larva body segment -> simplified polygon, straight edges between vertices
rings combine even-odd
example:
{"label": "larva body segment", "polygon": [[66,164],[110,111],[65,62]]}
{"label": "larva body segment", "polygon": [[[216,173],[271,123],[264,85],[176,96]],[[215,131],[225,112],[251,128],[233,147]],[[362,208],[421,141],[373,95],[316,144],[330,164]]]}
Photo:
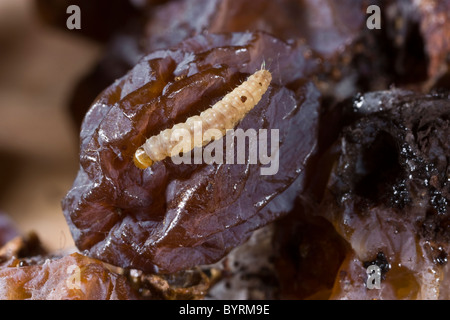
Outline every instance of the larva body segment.
{"label": "larva body segment", "polygon": [[[171,128],[162,131],[157,135],[151,137],[140,147],[136,151],[134,157],[134,163],[139,168],[144,169],[152,165],[153,163],[175,155],[173,151],[175,146],[179,144],[178,139],[171,138],[185,134],[190,134],[190,145],[183,145],[182,150],[185,152],[189,151],[196,147],[200,147],[205,145],[211,141],[212,137],[204,134],[208,129],[218,129],[224,136],[228,129],[233,129],[245,116],[251,109],[255,107],[269,87],[272,77],[270,72],[263,68],[252,75],[244,82],[211,107],[204,111],[199,115],[190,117],[183,123],[178,123]],[[194,139],[195,129],[196,123],[201,123],[202,132],[196,134],[201,134],[201,139]]]}

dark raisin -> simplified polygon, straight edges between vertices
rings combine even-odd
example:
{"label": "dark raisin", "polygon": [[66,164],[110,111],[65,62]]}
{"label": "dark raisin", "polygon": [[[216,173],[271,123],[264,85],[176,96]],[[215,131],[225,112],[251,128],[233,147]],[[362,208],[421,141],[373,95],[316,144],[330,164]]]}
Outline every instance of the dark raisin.
{"label": "dark raisin", "polygon": [[[292,46],[266,33],[236,33],[231,35],[202,35],[186,40],[170,50],[157,51],[145,57],[128,73],[105,90],[93,104],[81,130],[80,170],[72,188],[63,201],[63,209],[78,248],[87,252],[91,256],[121,267],[139,269],[145,271],[171,272],[217,261],[250,236],[253,230],[263,226],[286,213],[285,207],[290,205],[302,190],[306,164],[316,148],[319,100],[320,94],[313,84],[306,80],[307,75],[315,70],[316,62],[303,59],[304,46],[300,44]],[[151,168],[144,170],[136,168],[132,160],[134,151],[149,137],[208,108],[260,67],[266,59],[278,59],[277,67],[271,70],[273,77],[268,93],[236,127],[244,130],[277,129],[279,136],[279,159],[274,174],[261,175],[262,163],[248,166],[249,152],[245,153],[246,164],[224,163],[207,163],[176,164],[169,158],[154,164]],[[188,65],[190,75],[173,82],[175,69]],[[285,88],[284,83],[295,83],[293,87]],[[249,140],[245,139],[246,149],[249,150]],[[233,155],[237,159],[237,145]],[[124,150],[123,143],[131,146]],[[290,192],[283,192],[291,186]],[[300,145],[297,137],[302,137]]]}

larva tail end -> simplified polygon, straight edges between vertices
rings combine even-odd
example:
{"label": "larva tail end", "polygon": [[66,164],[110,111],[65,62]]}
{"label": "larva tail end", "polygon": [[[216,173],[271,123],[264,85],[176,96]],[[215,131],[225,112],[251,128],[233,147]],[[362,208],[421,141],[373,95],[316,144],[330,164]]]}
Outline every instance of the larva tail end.
{"label": "larva tail end", "polygon": [[145,169],[153,164],[153,162],[148,156],[145,152],[143,148],[142,149],[141,147],[137,149],[134,155],[133,161],[136,167],[137,167],[140,169]]}

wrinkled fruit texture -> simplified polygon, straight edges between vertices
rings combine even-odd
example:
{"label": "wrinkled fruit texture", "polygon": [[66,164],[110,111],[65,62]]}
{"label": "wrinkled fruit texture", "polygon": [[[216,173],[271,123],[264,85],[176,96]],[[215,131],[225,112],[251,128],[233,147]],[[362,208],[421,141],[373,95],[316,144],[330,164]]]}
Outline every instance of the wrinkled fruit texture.
{"label": "wrinkled fruit texture", "polygon": [[317,1],[311,0],[261,0],[254,2],[243,0],[183,0],[169,2],[159,7],[154,8],[145,27],[145,35],[142,42],[146,52],[157,49],[164,49],[180,42],[191,36],[207,31],[211,33],[224,33],[248,31],[264,31],[272,34],[286,41],[294,39],[303,39],[311,48],[325,57],[330,58],[343,52],[349,44],[359,37],[366,18],[365,9],[370,3],[366,0],[346,0],[338,2],[330,0]]}
{"label": "wrinkled fruit texture", "polygon": [[[275,263],[280,284],[280,298],[293,299],[449,299],[450,285],[448,255],[450,248],[449,218],[450,188],[449,178],[450,168],[450,96],[446,94],[425,95],[398,89],[367,93],[343,104],[341,109],[346,123],[337,141],[321,158],[313,176],[315,181],[327,178],[325,190],[315,187],[305,192],[290,214],[275,223],[274,243]],[[380,287],[369,289],[367,267],[377,265],[381,270]]]}
{"label": "wrinkled fruit texture", "polygon": [[86,257],[78,253],[74,253],[63,257],[47,259],[39,264],[29,265],[22,266],[17,259],[12,259],[7,264],[0,267],[0,299],[5,300],[22,300],[26,299],[37,300],[129,300],[138,299],[139,295],[130,285],[125,277],[110,270],[100,261]]}
{"label": "wrinkled fruit texture", "polygon": [[[287,42],[303,41],[312,50],[305,50],[305,56],[319,56],[325,68],[336,67],[336,60],[348,63],[355,54],[355,44],[361,37],[365,27],[367,6],[376,2],[367,0],[346,0],[337,2],[332,0],[317,1],[313,0],[260,0],[256,1],[240,0],[178,0],[176,1],[164,1],[162,5],[148,7],[124,26],[121,32],[113,36],[99,64],[78,84],[71,99],[70,112],[78,130],[89,106],[99,93],[117,78],[122,76],[138,62],[139,58],[156,50],[166,49],[177,45],[188,38],[206,33],[222,33],[263,31]],[[99,16],[95,15],[92,19],[99,22]],[[90,13],[83,11],[83,16]]]}
{"label": "wrinkled fruit texture", "polygon": [[[334,299],[426,299],[449,298],[449,284],[447,256],[450,249],[449,227],[450,193],[449,175],[450,171],[450,100],[448,95],[422,95],[400,90],[368,93],[358,97],[353,102],[353,114],[357,120],[345,128],[339,141],[339,156],[331,175],[321,207],[317,212],[328,219],[335,227],[337,232],[349,243],[352,249],[341,265],[330,297]],[[382,274],[381,289],[367,289],[367,277],[366,268],[372,264],[379,266]]]}
{"label": "wrinkled fruit texture", "polygon": [[[264,33],[231,33],[224,35],[201,35],[185,41],[172,49],[157,51],[146,56],[128,73],[105,90],[93,104],[83,123],[81,133],[80,169],[72,187],[63,201],[63,210],[78,248],[92,256],[121,267],[130,267],[149,272],[171,272],[217,261],[233,248],[247,239],[254,230],[270,222],[291,209],[293,200],[302,189],[307,161],[316,149],[318,113],[320,95],[314,85],[306,80],[307,74],[317,69],[316,61],[305,59],[305,48],[301,45],[289,45]],[[279,129],[279,170],[275,175],[260,175],[261,163],[248,165],[248,152],[245,164],[174,164],[170,158],[157,163],[145,170],[136,169],[132,160],[134,152],[147,138],[208,108],[261,67],[263,62],[271,62],[265,66],[272,74],[272,83],[260,102],[236,127],[244,129]]]}

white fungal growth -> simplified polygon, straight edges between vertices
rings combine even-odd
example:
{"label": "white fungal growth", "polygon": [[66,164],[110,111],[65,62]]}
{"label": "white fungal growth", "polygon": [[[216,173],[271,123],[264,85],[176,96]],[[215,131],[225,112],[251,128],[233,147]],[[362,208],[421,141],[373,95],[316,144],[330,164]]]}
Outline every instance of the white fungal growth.
{"label": "white fungal growth", "polygon": [[[225,135],[227,130],[232,129],[242,120],[249,111],[255,107],[269,87],[272,77],[269,71],[262,69],[247,78],[248,79],[225,96],[218,102],[211,107],[204,111],[199,115],[190,117],[183,123],[178,123],[171,128],[164,130],[157,135],[151,137],[140,147],[136,151],[134,157],[134,162],[137,167],[144,169],[152,165],[153,163],[179,154],[181,150],[183,153],[188,152],[196,147],[204,146],[212,140],[217,139]],[[190,137],[189,139],[179,139],[186,135]],[[196,128],[202,128],[200,133]]]}

